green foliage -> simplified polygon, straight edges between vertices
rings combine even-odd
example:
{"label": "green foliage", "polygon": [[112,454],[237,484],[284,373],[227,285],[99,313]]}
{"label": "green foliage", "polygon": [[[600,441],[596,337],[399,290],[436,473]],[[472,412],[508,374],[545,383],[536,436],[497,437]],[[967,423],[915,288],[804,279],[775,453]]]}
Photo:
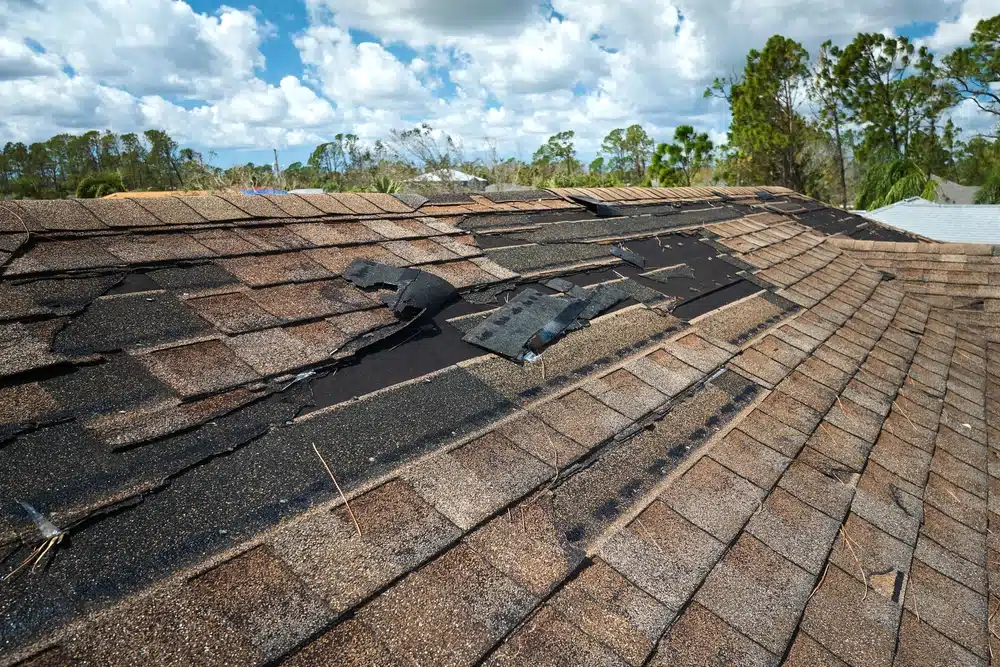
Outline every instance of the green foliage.
{"label": "green foliage", "polygon": [[373,180],[372,187],[372,191],[383,193],[393,194],[401,191],[402,187],[400,183],[383,174],[379,174]]}
{"label": "green foliage", "polygon": [[990,174],[983,185],[978,190],[974,199],[974,204],[1000,204],[1000,167]]}
{"label": "green foliage", "polygon": [[917,50],[907,37],[888,37],[879,33],[860,33],[846,48],[830,47],[829,54],[836,61],[833,71],[848,112],[847,120],[862,127],[862,158],[889,150],[901,155],[908,155],[915,139],[935,123],[954,100],[950,88],[939,83],[931,52],[925,46]]}
{"label": "green foliage", "polygon": [[86,177],[81,180],[76,189],[76,196],[79,198],[99,198],[117,192],[121,192],[125,191],[125,187],[121,175],[115,172],[107,172],[91,175]]}
{"label": "green foliage", "polygon": [[533,156],[533,164],[545,171],[556,172],[563,168],[565,176],[570,175],[579,164],[575,157],[576,153],[574,143],[575,132],[571,130],[561,132],[549,137],[549,139],[537,149]]}
{"label": "green foliage", "polygon": [[971,99],[980,110],[1000,116],[1000,88],[995,87],[1000,81],[1000,14],[991,18],[980,20],[972,33],[970,46],[957,49],[943,59],[942,73],[953,83],[955,94],[961,99]]}
{"label": "green foliage", "polygon": [[713,147],[707,133],[696,133],[691,125],[683,125],[675,128],[673,144],[662,143],[658,145],[652,159],[650,170],[651,175],[656,178],[661,185],[677,185],[690,186],[696,173],[711,163]]}
{"label": "green foliage", "polygon": [[921,197],[932,200],[936,197],[936,182],[927,175],[916,162],[911,159],[895,156],[870,164],[860,181],[854,207],[864,210],[874,210],[911,197]]}
{"label": "green foliage", "polygon": [[628,177],[633,182],[639,182],[645,177],[646,165],[653,151],[654,142],[640,125],[634,124],[626,128],[617,128],[611,131],[603,140],[600,152],[609,157],[609,168],[611,172]]}

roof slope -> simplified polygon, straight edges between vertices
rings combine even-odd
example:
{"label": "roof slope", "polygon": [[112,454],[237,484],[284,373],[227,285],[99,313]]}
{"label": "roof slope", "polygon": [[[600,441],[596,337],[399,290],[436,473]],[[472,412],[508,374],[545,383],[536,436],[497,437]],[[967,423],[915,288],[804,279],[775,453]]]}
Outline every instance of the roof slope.
{"label": "roof slope", "polygon": [[[255,664],[424,665],[987,664],[993,652],[996,510],[997,339],[992,247],[925,243],[778,188],[602,188],[461,195],[435,203],[376,195],[175,198],[167,201],[27,202],[0,207],[5,270],[0,285],[0,553],[5,574],[28,564],[0,585],[0,664]],[[534,363],[518,363],[465,342],[462,336],[528,289],[575,298],[628,293],[544,349]],[[380,300],[388,290],[357,287],[342,274],[357,257],[432,272],[459,288],[464,298],[431,317],[403,320]]]}
{"label": "roof slope", "polygon": [[944,242],[967,243],[1000,243],[1000,205],[978,205],[940,204],[916,197],[903,200],[879,209],[862,213],[865,217],[926,238]]}

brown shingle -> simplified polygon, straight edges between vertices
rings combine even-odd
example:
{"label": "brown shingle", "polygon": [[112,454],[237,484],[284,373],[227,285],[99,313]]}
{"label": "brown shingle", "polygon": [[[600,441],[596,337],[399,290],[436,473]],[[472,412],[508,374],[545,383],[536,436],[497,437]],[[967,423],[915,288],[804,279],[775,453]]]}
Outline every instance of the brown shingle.
{"label": "brown shingle", "polygon": [[281,321],[277,317],[263,309],[242,291],[224,294],[196,298],[186,301],[200,316],[221,330],[227,333],[239,333],[278,325]]}
{"label": "brown shingle", "polygon": [[324,598],[334,612],[341,612],[399,576],[418,566],[460,536],[460,531],[417,495],[404,481],[393,480],[351,500],[351,508],[361,527],[361,536],[357,535],[353,521],[344,507],[318,510],[284,526],[266,540],[274,552],[319,595]]}
{"label": "brown shingle", "polygon": [[641,666],[674,614],[599,559],[553,596],[549,604],[564,617],[591,637],[610,647],[630,665]]}
{"label": "brown shingle", "polygon": [[503,436],[492,432],[457,449],[422,462],[405,472],[404,476],[423,497],[445,516],[464,529],[468,529],[493,512],[509,503],[552,476],[553,472],[549,467],[517,447]]}
{"label": "brown shingle", "polygon": [[372,307],[375,302],[360,290],[342,281],[319,281],[309,283],[285,285],[254,290],[248,294],[254,301],[269,312],[286,321],[292,321],[322,317]]}
{"label": "brown shingle", "polygon": [[179,197],[149,197],[137,198],[133,201],[154,216],[164,224],[191,224],[208,222],[205,218],[184,203]]}
{"label": "brown shingle", "polygon": [[662,500],[682,515],[723,542],[729,542],[740,530],[744,523],[759,506],[765,494],[752,484],[711,459],[702,458],[663,494]]}
{"label": "brown shingle", "polygon": [[744,534],[711,573],[695,597],[697,601],[735,628],[779,656],[790,642],[801,612],[814,585],[814,577],[785,559],[755,538]]}
{"label": "brown shingle", "polygon": [[625,528],[613,535],[601,548],[600,554],[602,558],[631,581],[652,595],[667,607],[674,610],[681,608],[722,554],[725,545],[659,501],[654,501]]}
{"label": "brown shingle", "polygon": [[459,545],[427,566],[414,573],[369,604],[358,617],[374,630],[375,636],[394,653],[421,666],[467,664],[477,661],[495,643],[507,634],[537,602],[533,596],[495,569],[468,547]]}
{"label": "brown shingle", "polygon": [[257,374],[239,360],[233,352],[220,341],[212,340],[162,350],[139,356],[143,361],[148,364],[152,372],[181,395],[187,397],[214,392],[257,379]]}
{"label": "brown shingle", "polygon": [[654,657],[649,664],[656,667],[703,667],[709,665],[738,665],[748,667],[770,667],[777,664],[778,658],[734,629],[695,601],[674,624],[661,642]]}
{"label": "brown shingle", "polygon": [[218,264],[247,284],[253,287],[260,287],[291,282],[298,282],[332,277],[329,271],[310,259],[304,252],[291,252],[268,255],[260,255],[218,260]]}

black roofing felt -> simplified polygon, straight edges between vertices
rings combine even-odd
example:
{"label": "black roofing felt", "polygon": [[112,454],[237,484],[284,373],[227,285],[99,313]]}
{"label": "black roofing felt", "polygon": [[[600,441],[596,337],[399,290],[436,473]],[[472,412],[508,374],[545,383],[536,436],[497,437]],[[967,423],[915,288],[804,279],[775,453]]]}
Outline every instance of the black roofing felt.
{"label": "black roofing felt", "polygon": [[546,190],[512,190],[514,191],[492,192],[483,193],[489,200],[498,203],[518,202],[559,199],[558,196]]}
{"label": "black roofing felt", "polygon": [[112,298],[98,299],[57,334],[53,346],[54,350],[61,353],[84,355],[103,351],[124,349],[137,345],[148,345],[181,339],[212,331],[209,325],[175,297],[167,292],[150,295],[126,295]]}

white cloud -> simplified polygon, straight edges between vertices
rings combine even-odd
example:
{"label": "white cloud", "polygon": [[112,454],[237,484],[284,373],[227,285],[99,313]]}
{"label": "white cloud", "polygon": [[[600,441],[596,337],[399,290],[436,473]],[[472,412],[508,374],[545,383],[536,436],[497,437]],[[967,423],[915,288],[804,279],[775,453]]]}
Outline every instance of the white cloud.
{"label": "white cloud", "polygon": [[[860,30],[890,32],[915,21],[939,24],[927,43],[942,50],[964,41],[977,19],[1000,10],[994,0],[743,0],[341,0],[304,0],[309,23],[293,34],[281,34],[258,10],[225,7],[201,13],[182,0],[9,0],[0,10],[0,139],[38,140],[56,132],[108,127],[123,132],[158,126],[197,148],[305,146],[346,130],[371,141],[424,120],[462,139],[474,151],[488,138],[496,139],[503,153],[528,157],[548,135],[566,129],[576,130],[578,154],[589,157],[610,129],[640,122],[659,140],[669,139],[675,126],[689,122],[721,139],[729,119],[725,105],[701,95],[713,77],[741,69],[749,48],[760,48],[775,31],[798,40],[813,50],[826,38],[844,44]],[[262,50],[269,40],[288,40],[302,63],[279,63],[283,78],[271,77]],[[965,106],[954,113],[966,129],[983,122]]]}

